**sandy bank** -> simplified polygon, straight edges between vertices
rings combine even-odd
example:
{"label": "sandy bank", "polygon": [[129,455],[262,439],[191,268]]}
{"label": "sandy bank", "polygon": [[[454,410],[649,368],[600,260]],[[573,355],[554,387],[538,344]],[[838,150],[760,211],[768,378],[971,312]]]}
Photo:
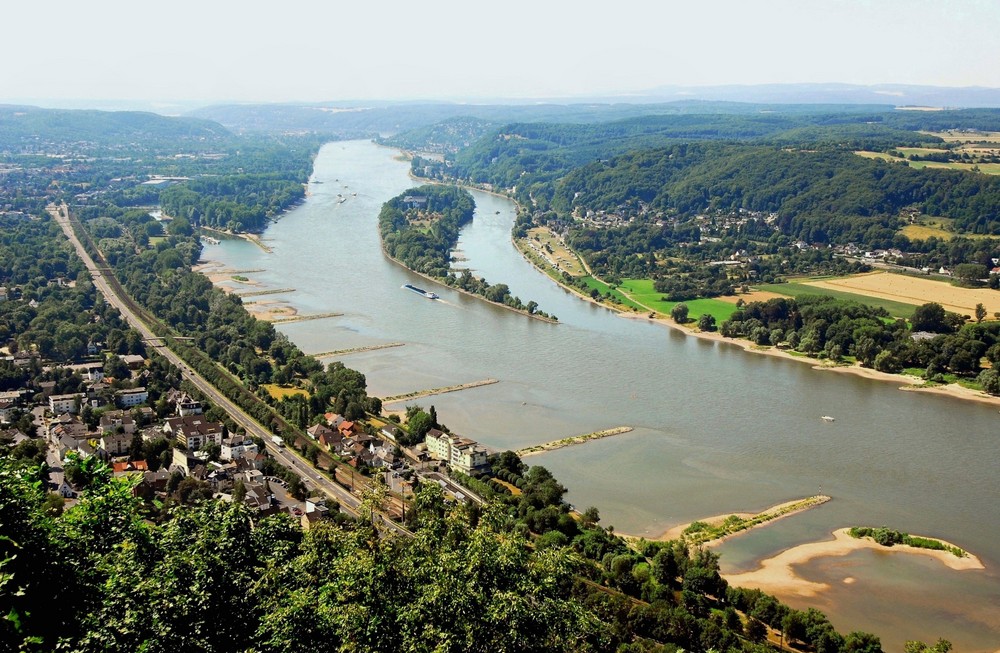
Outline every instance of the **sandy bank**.
{"label": "sandy bank", "polygon": [[[812,497],[795,499],[772,506],[756,513],[752,512],[730,512],[696,520],[714,526],[719,525],[733,515],[745,520],[758,519],[762,520],[741,530],[703,543],[706,546],[713,546],[751,530],[765,526],[779,520],[819,506],[831,500],[827,495],[819,495]],[[671,527],[658,537],[644,539],[656,541],[665,541],[681,539],[685,531],[693,522]],[[638,537],[622,534],[622,536],[630,540],[639,539]]]}
{"label": "sandy bank", "polygon": [[790,594],[807,597],[816,595],[828,589],[829,585],[806,580],[796,573],[794,566],[806,563],[817,558],[845,556],[855,551],[870,549],[882,552],[918,555],[934,558],[951,569],[958,571],[985,569],[980,560],[972,554],[960,558],[949,552],[899,545],[884,547],[867,538],[859,539],[850,536],[847,528],[833,531],[833,539],[803,544],[786,550],[771,558],[765,559],[757,570],[736,574],[724,574],[724,578],[732,585],[747,588],[757,588],[768,593]]}
{"label": "sandy bank", "polygon": [[724,337],[717,332],[703,332],[678,324],[667,318],[649,318],[639,314],[617,311],[620,316],[627,319],[640,319],[658,323],[699,339],[725,343],[740,347],[748,352],[782,358],[811,365],[814,369],[852,375],[873,380],[898,384],[900,390],[942,395],[953,398],[1000,406],[1000,397],[967,388],[957,384],[939,385],[926,385],[923,379],[911,375],[887,373],[863,367],[859,364],[849,365],[838,365],[831,362],[805,356],[792,354],[774,347],[764,347],[757,345],[746,339]]}

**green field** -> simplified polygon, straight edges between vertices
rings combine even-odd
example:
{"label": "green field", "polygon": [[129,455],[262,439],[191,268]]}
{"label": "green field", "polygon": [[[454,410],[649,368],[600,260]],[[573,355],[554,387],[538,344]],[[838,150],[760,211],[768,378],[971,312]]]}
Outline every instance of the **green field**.
{"label": "green field", "polygon": [[618,299],[622,305],[640,311],[649,310],[631,300],[618,290],[612,290],[609,285],[589,275],[581,278],[589,288],[598,290],[602,296],[610,292],[612,296]]}
{"label": "green field", "polygon": [[[663,293],[655,291],[652,279],[625,279],[620,287],[637,302],[651,310],[668,315],[675,305],[682,302],[663,301]],[[703,298],[683,302],[688,306],[690,319],[697,320],[702,314],[709,314],[715,317],[718,324],[729,318],[735,309],[735,304],[717,299]]]}
{"label": "green field", "polygon": [[791,297],[797,297],[805,295],[815,295],[828,296],[844,300],[850,300],[870,306],[885,308],[891,316],[909,319],[912,315],[916,306],[914,305],[847,292],[815,287],[799,283],[790,282],[781,284],[767,284],[756,287],[757,289]]}

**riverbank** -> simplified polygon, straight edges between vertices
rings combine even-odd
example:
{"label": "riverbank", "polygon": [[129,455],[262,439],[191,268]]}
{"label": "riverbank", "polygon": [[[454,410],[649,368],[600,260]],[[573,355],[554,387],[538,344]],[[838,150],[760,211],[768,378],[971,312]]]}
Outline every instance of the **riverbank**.
{"label": "riverbank", "polygon": [[[200,226],[199,229],[210,232],[219,234],[227,237],[243,239],[256,245],[268,254],[273,253],[272,249],[264,243],[260,235],[246,232],[232,232],[211,227]],[[290,210],[302,202],[298,202],[287,210]]]}
{"label": "riverbank", "polygon": [[[901,545],[885,547],[868,538],[858,539],[851,537],[846,527],[833,532],[833,539],[803,544],[786,550],[770,558],[763,560],[758,568],[752,571],[722,575],[731,585],[746,588],[756,588],[768,593],[813,597],[829,589],[829,584],[810,581],[799,575],[793,567],[824,557],[842,557],[860,550],[874,550],[888,554],[895,553],[926,556],[937,560],[952,570],[961,571],[986,569],[979,558],[971,554],[961,558],[949,552]],[[849,585],[854,579],[850,577],[844,577],[843,582]]]}
{"label": "riverbank", "polygon": [[[204,260],[192,267],[192,271],[202,274],[215,286],[227,293],[239,295],[238,288],[228,284],[237,283],[241,286],[253,288],[261,288],[261,283],[249,279],[245,280],[236,280],[233,276],[244,274],[249,271],[226,268],[220,261]],[[286,300],[265,299],[257,300],[244,300],[242,302],[246,310],[259,320],[273,322],[298,316],[298,309],[288,304]],[[264,293],[268,291],[262,290],[252,292]]]}

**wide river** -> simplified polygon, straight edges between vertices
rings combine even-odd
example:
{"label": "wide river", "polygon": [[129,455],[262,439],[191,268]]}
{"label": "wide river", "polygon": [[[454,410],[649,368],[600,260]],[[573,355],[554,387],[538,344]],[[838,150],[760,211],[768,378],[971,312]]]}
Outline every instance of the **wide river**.
{"label": "wide river", "polygon": [[[569,488],[568,499],[579,508],[598,506],[604,524],[631,534],[657,536],[671,526],[716,514],[758,510],[790,499],[824,492],[834,499],[823,506],[735,538],[720,547],[724,571],[741,571],[791,545],[827,538],[834,529],[854,525],[879,525],[947,539],[981,556],[986,571],[952,571],[930,558],[870,551],[814,560],[797,568],[800,575],[831,587],[813,598],[782,596],[797,608],[821,608],[841,631],[866,630],[881,635],[886,651],[899,651],[905,639],[950,639],[958,652],[1000,650],[1000,486],[997,463],[1000,417],[996,408],[898,389],[896,385],[813,369],[802,363],[744,352],[734,345],[702,341],[656,324],[620,317],[569,294],[525,262],[509,241],[515,205],[505,199],[474,191],[478,212],[459,240],[462,263],[490,281],[508,283],[513,293],[559,316],[559,325],[540,322],[436,286],[443,300],[431,301],[400,288],[402,284],[431,285],[382,257],[376,230],[381,203],[415,185],[397,152],[362,141],[326,144],[316,161],[308,200],[270,227],[263,237],[272,254],[239,239],[206,246],[202,257],[236,269],[263,269],[246,274],[266,288],[295,288],[284,294],[260,296],[258,300],[285,300],[304,314],[338,312],[344,316],[282,325],[281,329],[308,354],[399,341],[406,346],[348,356],[344,363],[365,373],[371,393],[380,397],[496,377],[500,383],[424,399],[452,430],[502,450],[622,425],[635,427],[631,433],[533,457],[528,462],[545,465]],[[823,414],[837,417],[833,424],[818,419]]]}

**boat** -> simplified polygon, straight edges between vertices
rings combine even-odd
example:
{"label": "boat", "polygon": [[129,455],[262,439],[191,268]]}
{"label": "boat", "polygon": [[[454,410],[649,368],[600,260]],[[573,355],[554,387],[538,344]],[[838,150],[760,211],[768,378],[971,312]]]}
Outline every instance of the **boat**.
{"label": "boat", "polygon": [[438,299],[439,295],[433,292],[430,292],[415,286],[411,284],[404,284],[402,288],[408,289],[429,299]]}
{"label": "boat", "polygon": [[824,421],[829,422],[834,422],[835,418],[831,416],[823,416],[820,418]]}

